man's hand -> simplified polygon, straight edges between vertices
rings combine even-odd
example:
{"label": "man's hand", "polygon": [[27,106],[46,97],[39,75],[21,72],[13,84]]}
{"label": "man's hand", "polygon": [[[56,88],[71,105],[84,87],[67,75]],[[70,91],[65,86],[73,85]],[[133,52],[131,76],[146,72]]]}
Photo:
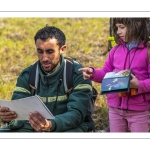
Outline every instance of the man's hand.
{"label": "man's hand", "polygon": [[17,114],[13,111],[10,111],[8,107],[0,107],[0,118],[4,121],[8,122],[13,120],[17,118]]}
{"label": "man's hand", "polygon": [[132,74],[131,74],[130,87],[131,88],[133,88],[137,89],[139,85],[139,82],[137,78]]}
{"label": "man's hand", "polygon": [[43,117],[41,114],[36,111],[37,112],[31,113],[29,115],[29,122],[32,127],[37,131],[50,131],[50,130],[52,126],[52,125],[51,121],[49,121],[44,118]]}
{"label": "man's hand", "polygon": [[84,80],[85,80],[89,79],[92,75],[93,73],[93,69],[89,67],[85,67],[87,68],[82,68],[78,69],[78,71],[82,71]]}

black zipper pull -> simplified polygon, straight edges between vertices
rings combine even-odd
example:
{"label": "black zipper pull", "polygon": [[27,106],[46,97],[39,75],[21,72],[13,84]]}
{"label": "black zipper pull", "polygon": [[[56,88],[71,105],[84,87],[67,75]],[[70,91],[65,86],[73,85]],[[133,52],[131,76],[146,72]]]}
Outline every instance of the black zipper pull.
{"label": "black zipper pull", "polygon": [[62,79],[60,77],[57,88],[57,92],[56,99],[54,107],[54,113],[56,110],[58,97],[59,88],[62,82]]}
{"label": "black zipper pull", "polygon": [[59,87],[62,81],[61,77],[59,80],[58,87]]}

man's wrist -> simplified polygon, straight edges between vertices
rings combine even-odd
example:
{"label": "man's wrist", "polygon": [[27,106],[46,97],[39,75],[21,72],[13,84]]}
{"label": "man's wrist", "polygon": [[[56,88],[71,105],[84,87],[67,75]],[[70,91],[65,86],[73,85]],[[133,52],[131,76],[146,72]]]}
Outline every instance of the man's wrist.
{"label": "man's wrist", "polygon": [[50,131],[52,127],[52,124],[50,120],[49,122],[46,118],[45,120],[46,122],[42,130],[45,131]]}

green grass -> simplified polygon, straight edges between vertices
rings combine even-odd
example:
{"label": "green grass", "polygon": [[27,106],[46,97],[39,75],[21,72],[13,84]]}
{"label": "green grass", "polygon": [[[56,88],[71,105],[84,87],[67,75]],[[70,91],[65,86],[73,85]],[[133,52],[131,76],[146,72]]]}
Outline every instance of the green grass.
{"label": "green grass", "polygon": [[[37,31],[38,30],[43,27],[47,24],[60,28],[65,34],[67,39],[66,43],[67,49],[64,55],[71,56],[69,57],[74,57],[81,63],[85,66],[93,66],[99,68],[103,66],[106,56],[102,55],[107,49],[107,41],[109,34],[109,18],[0,18],[0,34],[1,38],[0,43],[0,99],[6,99],[10,100],[14,89],[15,88],[16,80],[21,71],[26,67],[34,63],[37,59],[35,48],[34,40],[34,36]],[[93,116],[96,123],[96,129],[103,129],[108,126],[107,106],[105,100],[105,96],[101,96],[99,93],[95,106],[95,112]],[[100,84],[93,82],[93,84],[99,92],[100,90]]]}

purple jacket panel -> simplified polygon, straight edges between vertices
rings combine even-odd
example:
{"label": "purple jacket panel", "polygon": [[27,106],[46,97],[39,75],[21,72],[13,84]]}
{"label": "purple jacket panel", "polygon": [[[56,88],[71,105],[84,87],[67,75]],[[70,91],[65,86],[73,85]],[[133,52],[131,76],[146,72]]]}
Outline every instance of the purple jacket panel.
{"label": "purple jacket panel", "polygon": [[136,95],[132,96],[127,93],[127,96],[123,97],[119,97],[118,93],[109,94],[105,95],[107,96],[107,102],[108,106],[114,107],[117,108],[133,110],[139,110],[143,111],[144,110],[148,110],[150,107],[150,62],[148,56],[148,47],[143,45],[143,43],[141,43],[137,48],[133,48],[129,52],[124,43],[120,43],[122,44],[118,48],[117,46],[113,47],[108,56],[102,69],[97,69],[93,67],[92,67],[94,70],[93,74],[90,79],[93,81],[101,83],[104,77],[107,72],[123,70],[124,69],[131,69],[133,74],[134,74],[139,81],[139,86],[137,90],[136,91]]}

